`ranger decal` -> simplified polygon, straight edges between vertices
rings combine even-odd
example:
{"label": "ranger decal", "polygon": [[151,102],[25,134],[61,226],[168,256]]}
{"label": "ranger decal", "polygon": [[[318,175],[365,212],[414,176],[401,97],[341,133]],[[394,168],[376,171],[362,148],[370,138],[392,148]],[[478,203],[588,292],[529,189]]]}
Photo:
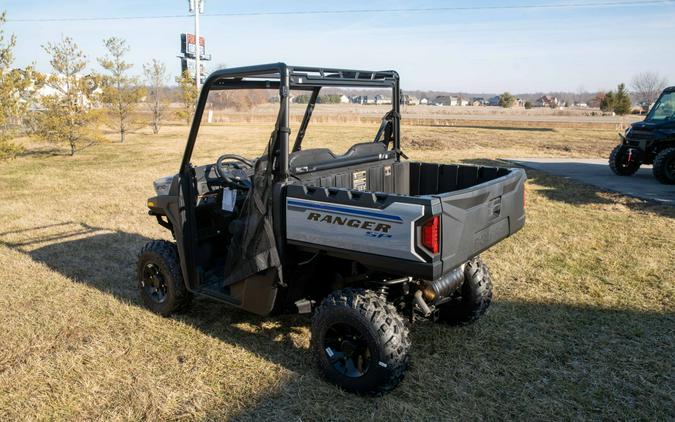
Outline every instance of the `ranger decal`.
{"label": "ranger decal", "polygon": [[367,230],[387,233],[391,229],[392,225],[367,220],[363,220],[354,218],[342,217],[329,214],[323,214],[315,212],[310,212],[307,217],[307,220],[320,222],[328,224],[334,224]]}

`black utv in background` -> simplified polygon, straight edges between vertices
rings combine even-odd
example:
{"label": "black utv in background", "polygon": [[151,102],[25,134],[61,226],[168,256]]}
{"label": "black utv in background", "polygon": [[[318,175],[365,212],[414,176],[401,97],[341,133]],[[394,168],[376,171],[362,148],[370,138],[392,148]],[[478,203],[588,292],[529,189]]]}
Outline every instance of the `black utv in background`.
{"label": "black utv in background", "polygon": [[627,130],[625,134],[621,136],[623,142],[614,148],[610,155],[609,164],[612,171],[616,174],[622,176],[633,175],[642,164],[653,164],[653,174],[658,181],[665,184],[675,184],[675,86],[665,89],[643,121],[634,123]]}

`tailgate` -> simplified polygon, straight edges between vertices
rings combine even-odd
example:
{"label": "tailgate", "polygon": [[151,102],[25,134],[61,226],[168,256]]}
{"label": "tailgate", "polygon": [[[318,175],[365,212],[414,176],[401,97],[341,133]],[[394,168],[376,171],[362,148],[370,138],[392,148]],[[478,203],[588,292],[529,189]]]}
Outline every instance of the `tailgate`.
{"label": "tailgate", "polygon": [[464,190],[437,195],[441,201],[442,213],[442,232],[441,255],[443,273],[454,268],[522,228],[525,222],[524,205],[524,184],[527,176],[523,169],[510,169],[509,174]]}

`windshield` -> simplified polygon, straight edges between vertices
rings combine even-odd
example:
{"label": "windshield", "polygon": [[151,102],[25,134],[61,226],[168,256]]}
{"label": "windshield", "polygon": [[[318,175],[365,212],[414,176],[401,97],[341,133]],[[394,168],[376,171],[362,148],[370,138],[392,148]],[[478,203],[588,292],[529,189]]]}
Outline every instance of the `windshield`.
{"label": "windshield", "polygon": [[258,157],[263,154],[271,133],[275,125],[279,109],[278,101],[275,96],[277,91],[261,89],[239,89],[235,90],[210,90],[200,122],[199,130],[192,154],[191,161],[193,165],[198,166],[214,163],[218,157],[225,153],[239,155],[249,159]]}
{"label": "windshield", "polygon": [[672,92],[664,93],[655,104],[652,109],[647,116],[645,120],[648,121],[656,121],[675,120],[675,91]]}

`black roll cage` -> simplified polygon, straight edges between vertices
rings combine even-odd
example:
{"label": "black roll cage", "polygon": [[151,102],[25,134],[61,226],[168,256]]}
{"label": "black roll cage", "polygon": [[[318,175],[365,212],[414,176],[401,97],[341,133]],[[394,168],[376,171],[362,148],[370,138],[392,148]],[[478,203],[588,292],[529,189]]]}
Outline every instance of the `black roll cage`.
{"label": "black roll cage", "polygon": [[279,89],[279,110],[277,118],[278,125],[276,129],[278,146],[275,150],[278,155],[277,180],[284,180],[288,177],[289,141],[290,133],[289,116],[290,90],[296,90],[311,91],[311,93],[303,119],[291,151],[299,151],[320,91],[322,87],[379,88],[392,90],[392,110],[385,115],[374,141],[379,142],[387,122],[391,123],[391,136],[397,162],[402,155],[400,147],[400,95],[399,74],[394,71],[373,71],[297,66],[290,66],[283,63],[266,64],[217,70],[209,75],[204,83],[198,99],[187,143],[181,164],[181,172],[189,170],[190,162],[209,92],[213,90],[246,89]]}

